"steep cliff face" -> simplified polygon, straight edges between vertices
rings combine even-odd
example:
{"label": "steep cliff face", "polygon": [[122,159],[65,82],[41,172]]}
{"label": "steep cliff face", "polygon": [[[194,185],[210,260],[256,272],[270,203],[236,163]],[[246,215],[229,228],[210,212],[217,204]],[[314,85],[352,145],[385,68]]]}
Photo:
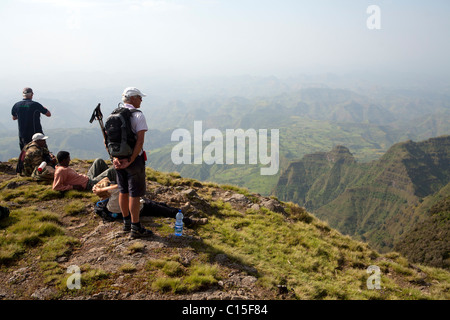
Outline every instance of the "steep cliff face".
{"label": "steep cliff face", "polygon": [[409,258],[412,262],[425,264],[436,267],[450,269],[450,182],[437,193],[427,197],[421,201],[420,205],[408,208],[404,213],[416,218],[418,222],[409,230],[404,233],[395,244],[394,249]]}
{"label": "steep cliff face", "polygon": [[356,163],[346,147],[338,147],[329,152],[305,156],[302,160],[292,163],[282,175],[273,193],[281,199],[295,202],[304,205],[318,217],[329,222],[331,226],[346,234],[354,235],[374,245],[380,250],[386,250],[392,248],[399,235],[406,230],[410,229],[417,219],[402,214],[407,207],[417,204],[421,199],[437,192],[450,181],[450,136],[444,136],[421,142],[408,141],[394,145],[379,160],[364,164]]}
{"label": "steep cliff face", "polygon": [[352,179],[351,168],[355,168],[356,162],[353,156],[347,148],[343,146],[338,146],[329,152],[320,152],[304,156],[302,160],[296,161],[291,163],[285,172],[281,175],[274,192],[282,200],[292,201],[304,206],[309,209],[315,209],[330,201],[343,192],[346,184]]}

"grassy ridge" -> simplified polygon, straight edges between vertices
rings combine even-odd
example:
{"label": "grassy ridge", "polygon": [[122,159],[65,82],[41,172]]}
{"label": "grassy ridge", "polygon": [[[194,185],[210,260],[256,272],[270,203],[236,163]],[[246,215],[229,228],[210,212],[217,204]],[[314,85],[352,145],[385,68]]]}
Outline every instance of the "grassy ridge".
{"label": "grassy ridge", "polygon": [[[249,210],[244,214],[234,210],[227,204],[220,201],[214,204],[219,213],[211,219],[211,223],[199,232],[207,244],[243,262],[256,268],[261,285],[271,288],[279,284],[286,285],[296,299],[426,299],[427,295],[416,288],[402,288],[394,277],[382,277],[383,290],[379,291],[367,290],[367,281],[369,276],[366,270],[370,265],[378,265],[383,270],[383,274],[394,273],[399,277],[410,282],[420,281],[422,275],[398,254],[382,255],[371,249],[364,243],[358,242],[335,231],[322,222],[310,216],[289,221],[281,214],[267,210],[255,211]],[[289,211],[295,218],[295,211],[301,211],[295,204],[288,204]]]}
{"label": "grassy ridge", "polygon": [[[197,191],[209,205],[209,223],[198,230],[199,234],[204,241],[199,247],[207,247],[205,252],[212,256],[223,253],[232,259],[254,268],[250,272],[258,277],[258,284],[268,288],[273,288],[278,285],[285,285],[295,299],[428,299],[429,295],[413,285],[403,286],[404,283],[412,284],[423,282],[424,269],[440,279],[441,288],[433,288],[435,297],[445,298],[447,294],[440,295],[439,290],[447,290],[448,273],[437,269],[422,267],[414,267],[403,257],[396,253],[380,254],[365,243],[356,241],[350,237],[343,235],[308,213],[304,209],[293,203],[284,203],[286,214],[279,213],[263,208],[259,210],[252,209],[238,210],[229,203],[220,198],[215,200],[213,195],[217,192],[217,185],[210,184]],[[385,278],[382,276],[383,289],[379,291],[366,290],[369,276],[367,269],[372,264],[380,267],[383,275],[390,275]],[[259,197],[253,197],[250,191],[236,187],[228,186],[226,188],[245,195],[254,203],[259,204]]]}
{"label": "grassy ridge", "polygon": [[[99,227],[99,221],[87,207],[98,199],[90,193],[75,191],[61,195],[53,193],[50,186],[40,185],[30,180],[13,178],[5,179],[1,186],[0,201],[2,205],[16,203],[9,218],[1,221],[0,262],[0,277],[8,279],[13,271],[21,266],[37,264],[39,271],[36,275],[37,282],[55,290],[52,297],[58,299],[89,296],[110,290],[117,290],[117,279],[122,279],[120,290],[139,291],[169,299],[175,299],[214,288],[228,279],[231,270],[225,265],[237,265],[245,267],[246,273],[255,278],[257,291],[273,293],[265,297],[277,298],[277,286],[285,286],[287,291],[284,297],[290,299],[449,299],[450,273],[439,269],[411,265],[405,258],[396,253],[380,254],[363,243],[341,234],[293,203],[281,203],[284,212],[271,211],[263,205],[264,198],[238,187],[204,183],[184,178],[174,173],[169,174],[147,169],[148,190],[171,193],[186,188],[194,188],[198,196],[192,197],[191,204],[199,210],[201,215],[210,218],[208,223],[188,232],[186,242],[171,242],[171,246],[159,248],[148,248],[146,241],[125,242],[123,254],[119,255],[114,241],[99,234],[95,235],[99,248],[89,245],[85,254],[88,262],[97,260],[96,251],[102,247],[109,260],[118,261],[113,269],[104,269],[91,262],[80,265],[82,276],[82,290],[69,291],[65,284],[69,277],[60,261],[62,256],[69,259],[75,254],[80,255],[82,251],[81,239]],[[370,275],[366,270],[371,265],[379,266],[381,273],[381,290],[369,290],[367,285]],[[169,239],[173,230],[163,218],[154,218],[153,231],[163,239]],[[253,207],[240,206],[226,200],[225,194],[240,194],[245,196]],[[131,257],[137,255],[146,260],[143,266],[137,265]],[[188,263],[181,257],[188,253],[194,256]],[[220,255],[228,260],[229,264],[218,263]],[[6,186],[15,181],[16,187],[11,189]],[[81,222],[79,229],[73,229],[73,222],[78,226]]]}

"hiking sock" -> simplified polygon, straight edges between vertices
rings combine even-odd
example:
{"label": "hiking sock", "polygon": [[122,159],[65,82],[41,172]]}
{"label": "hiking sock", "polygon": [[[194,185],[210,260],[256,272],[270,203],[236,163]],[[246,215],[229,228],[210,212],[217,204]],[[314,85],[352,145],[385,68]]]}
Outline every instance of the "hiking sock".
{"label": "hiking sock", "polygon": [[142,227],[140,222],[136,223],[131,223],[132,228],[135,230],[140,230]]}
{"label": "hiking sock", "polygon": [[123,223],[124,223],[123,227],[123,231],[130,231],[131,229],[131,215],[126,216],[128,217],[123,217]]}

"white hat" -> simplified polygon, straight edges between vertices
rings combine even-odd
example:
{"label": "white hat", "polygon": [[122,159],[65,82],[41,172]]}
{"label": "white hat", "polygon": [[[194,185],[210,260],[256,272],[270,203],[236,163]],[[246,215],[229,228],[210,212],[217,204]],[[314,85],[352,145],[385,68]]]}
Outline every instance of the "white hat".
{"label": "white hat", "polygon": [[39,133],[37,133],[33,135],[32,140],[33,141],[44,140],[48,138],[48,136],[43,135],[45,134]]}
{"label": "white hat", "polygon": [[143,93],[138,89],[134,87],[129,87],[125,89],[122,95],[122,96],[127,97],[139,96],[144,97],[147,95]]}

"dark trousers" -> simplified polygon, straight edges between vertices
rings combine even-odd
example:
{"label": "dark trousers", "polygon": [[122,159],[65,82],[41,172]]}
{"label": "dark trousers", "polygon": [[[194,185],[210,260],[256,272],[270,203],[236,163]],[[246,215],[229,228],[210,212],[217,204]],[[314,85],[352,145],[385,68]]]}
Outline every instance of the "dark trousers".
{"label": "dark trousers", "polygon": [[[147,216],[160,217],[171,218],[175,219],[179,209],[177,208],[171,207],[164,203],[154,201],[144,198],[144,202],[143,207],[140,212],[140,216]],[[103,217],[107,216],[110,217],[112,213],[107,209],[107,203],[110,199],[106,199],[101,201],[97,202],[95,209],[96,212]],[[187,226],[193,225],[192,219],[187,217],[183,217],[183,223]],[[117,216],[113,219],[122,219],[122,214],[116,214]]]}
{"label": "dark trousers", "polygon": [[30,141],[31,143],[31,138],[29,138],[19,137],[19,142],[20,150],[22,151],[26,144],[27,145]]}
{"label": "dark trousers", "polygon": [[141,210],[140,215],[145,216],[153,216],[162,217],[175,218],[176,215],[178,211],[178,209],[169,206],[164,203],[152,201],[148,199],[144,199],[145,203],[144,201],[143,207]]}
{"label": "dark trousers", "polygon": [[[177,213],[179,209],[177,208],[171,207],[164,203],[152,201],[144,198],[144,203],[143,207],[140,212],[140,216],[147,216],[162,217],[171,218],[175,219]],[[187,227],[191,226],[193,222],[191,218],[187,217],[183,217],[183,222]]]}

